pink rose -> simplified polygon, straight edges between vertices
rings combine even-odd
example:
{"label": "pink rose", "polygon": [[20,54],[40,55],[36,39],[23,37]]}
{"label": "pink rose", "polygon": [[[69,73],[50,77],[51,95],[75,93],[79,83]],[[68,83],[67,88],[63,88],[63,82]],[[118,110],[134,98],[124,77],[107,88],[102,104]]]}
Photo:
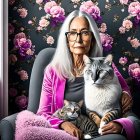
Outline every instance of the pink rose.
{"label": "pink rose", "polygon": [[122,25],[123,25],[124,28],[126,28],[126,30],[130,30],[132,28],[133,24],[130,20],[124,20]]}
{"label": "pink rose", "polygon": [[21,80],[24,81],[28,79],[28,75],[27,71],[23,70],[22,70],[18,72],[18,76],[19,75]]}
{"label": "pink rose", "polygon": [[26,11],[29,11],[24,8],[21,8],[16,11],[18,12],[20,17],[23,18],[25,18],[27,16],[28,12]]}
{"label": "pink rose", "polygon": [[26,54],[31,56],[31,55],[35,54],[33,53],[35,52],[30,49],[29,48],[26,52]]}
{"label": "pink rose", "polygon": [[14,46],[15,44],[16,46],[21,38],[25,38],[26,40],[26,36],[25,33],[21,32],[21,33],[16,34],[13,42],[14,42]]}
{"label": "pink rose", "polygon": [[140,81],[140,65],[137,63],[132,63],[134,64],[129,65],[128,72],[130,76],[138,81]]}
{"label": "pink rose", "polygon": [[120,0],[120,3],[123,4],[127,5],[127,4],[129,0]]}
{"label": "pink rose", "polygon": [[25,38],[20,38],[22,39],[18,39],[17,42],[16,46],[20,47],[21,46],[26,43],[27,39]]}
{"label": "pink rose", "polygon": [[50,9],[50,13],[54,19],[54,17],[60,18],[58,17],[63,16],[65,15],[64,9],[59,6],[54,6]]}
{"label": "pink rose", "polygon": [[44,7],[45,12],[48,14],[50,14],[50,10],[53,6],[57,6],[57,3],[54,1],[49,1],[51,2],[47,2]]}
{"label": "pink rose", "polygon": [[125,28],[121,26],[119,29],[120,33],[120,34],[124,34],[126,30],[125,29]]}
{"label": "pink rose", "polygon": [[15,29],[15,27],[10,23],[8,23],[8,31],[9,35],[13,34]]}
{"label": "pink rose", "polygon": [[47,27],[48,26],[50,22],[47,20],[43,18],[39,21],[39,26],[43,27]]}
{"label": "pink rose", "polygon": [[107,51],[111,50],[113,42],[113,38],[109,35],[104,33],[100,33],[101,42],[103,47],[104,52],[105,51]]}
{"label": "pink rose", "polygon": [[40,4],[44,1],[42,0],[36,0],[37,5],[38,4]]}
{"label": "pink rose", "polygon": [[102,23],[100,29],[99,27],[99,31],[103,33],[106,32],[107,28],[106,23]]}
{"label": "pink rose", "polygon": [[122,57],[119,59],[119,63],[124,66],[128,61],[129,60],[125,57]]}
{"label": "pink rose", "polygon": [[54,42],[54,38],[52,36],[48,36],[47,39],[47,43],[49,44],[53,44]]}
{"label": "pink rose", "polygon": [[80,5],[80,10],[85,12],[92,16],[95,21],[97,21],[101,19],[100,12],[100,11],[99,7],[95,5],[92,1],[88,0],[90,1],[83,2],[81,6]]}
{"label": "pink rose", "polygon": [[140,43],[138,39],[136,38],[130,40],[129,41],[133,48],[137,49],[140,45]]}
{"label": "pink rose", "polygon": [[26,96],[25,95],[21,95],[21,96],[16,97],[15,101],[18,106],[21,110],[24,109],[26,109],[28,102],[28,100]]}
{"label": "pink rose", "polygon": [[128,6],[128,11],[130,14],[135,16],[140,13],[140,3],[137,1],[135,2],[130,3],[129,8]]}

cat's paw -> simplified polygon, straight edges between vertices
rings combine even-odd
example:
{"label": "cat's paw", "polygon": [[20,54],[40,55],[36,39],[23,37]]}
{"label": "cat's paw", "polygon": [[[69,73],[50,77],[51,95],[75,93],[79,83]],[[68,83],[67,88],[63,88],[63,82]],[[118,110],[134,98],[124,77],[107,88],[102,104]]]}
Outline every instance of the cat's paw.
{"label": "cat's paw", "polygon": [[101,136],[102,134],[102,129],[100,128],[99,127],[98,132]]}
{"label": "cat's paw", "polygon": [[100,128],[104,126],[106,123],[107,122],[101,121],[100,126]]}
{"label": "cat's paw", "polygon": [[98,132],[101,136],[102,134],[102,129],[101,128],[107,123],[103,121],[100,123],[100,129],[99,127]]}
{"label": "cat's paw", "polygon": [[87,140],[92,138],[91,135],[87,134],[84,134],[84,139]]}

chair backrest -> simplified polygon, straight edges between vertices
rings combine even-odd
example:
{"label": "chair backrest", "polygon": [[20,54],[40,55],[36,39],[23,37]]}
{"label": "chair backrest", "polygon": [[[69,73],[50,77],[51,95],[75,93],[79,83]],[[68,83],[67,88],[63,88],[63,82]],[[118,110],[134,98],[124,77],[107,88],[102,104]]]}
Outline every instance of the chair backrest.
{"label": "chair backrest", "polygon": [[53,55],[55,51],[55,48],[48,48],[41,50],[37,56],[37,58],[35,60],[32,70],[30,79],[29,92],[29,100],[27,109],[35,113],[36,113],[36,112],[38,108],[40,99],[40,95],[41,91],[43,78],[44,74],[44,70],[45,68],[49,63],[52,58]]}

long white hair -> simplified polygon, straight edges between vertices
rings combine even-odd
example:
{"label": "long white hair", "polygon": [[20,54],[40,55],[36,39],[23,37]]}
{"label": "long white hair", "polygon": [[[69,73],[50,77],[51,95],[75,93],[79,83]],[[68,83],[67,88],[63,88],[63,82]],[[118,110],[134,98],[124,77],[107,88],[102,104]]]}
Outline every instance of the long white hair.
{"label": "long white hair", "polygon": [[[90,47],[89,54],[90,57],[101,57],[103,52],[102,47],[102,46],[99,34],[98,28],[94,20],[91,16],[84,12],[78,10],[74,10],[76,11],[71,12],[67,17],[61,27],[60,32],[58,38],[57,47],[54,55],[52,60],[49,65],[54,69],[55,69],[56,73],[62,78],[68,78],[70,80],[74,80],[75,78],[75,77],[72,73],[73,64],[72,61],[71,53],[68,48],[67,44],[67,40],[65,35],[66,34],[64,33],[69,31],[69,27],[72,20],[76,17],[84,17],[89,23],[89,28],[92,32],[94,36],[95,40],[94,47],[93,45]],[[91,44],[93,44],[92,42]]]}

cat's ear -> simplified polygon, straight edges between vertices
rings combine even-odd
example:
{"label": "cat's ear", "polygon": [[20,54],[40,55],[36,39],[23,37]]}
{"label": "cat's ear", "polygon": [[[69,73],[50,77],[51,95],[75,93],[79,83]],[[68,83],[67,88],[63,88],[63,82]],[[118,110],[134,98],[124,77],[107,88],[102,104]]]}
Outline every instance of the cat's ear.
{"label": "cat's ear", "polygon": [[84,101],[82,100],[81,99],[78,103],[79,106],[82,107]]}
{"label": "cat's ear", "polygon": [[104,63],[105,63],[111,66],[112,65],[113,57],[110,53],[109,55],[107,55],[104,61]]}
{"label": "cat's ear", "polygon": [[90,58],[86,55],[83,55],[83,60],[85,64],[90,64],[91,62]]}
{"label": "cat's ear", "polygon": [[68,100],[64,100],[64,104],[66,107],[69,103],[69,101]]}

